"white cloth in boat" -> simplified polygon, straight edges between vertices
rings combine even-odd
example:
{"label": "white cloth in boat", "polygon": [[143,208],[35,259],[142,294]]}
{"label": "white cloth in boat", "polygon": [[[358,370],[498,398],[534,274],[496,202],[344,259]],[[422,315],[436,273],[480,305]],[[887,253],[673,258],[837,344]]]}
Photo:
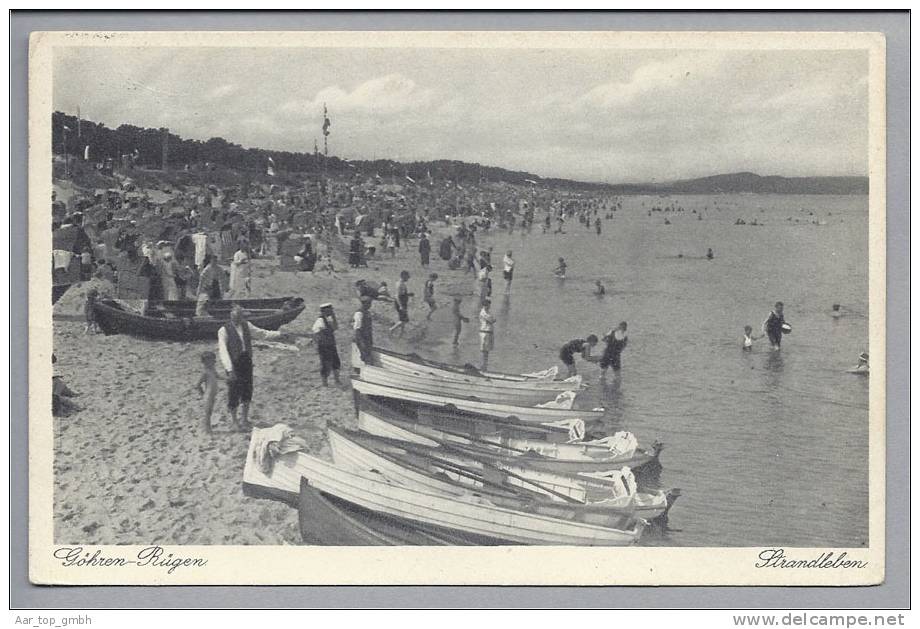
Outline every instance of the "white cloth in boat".
{"label": "white cloth in boat", "polygon": [[573,418],[544,423],[545,426],[560,427],[568,430],[569,434],[569,438],[568,443],[583,441],[586,433],[586,427],[584,421],[578,418]]}
{"label": "white cloth in boat", "polygon": [[572,409],[576,394],[571,391],[566,391],[557,395],[557,397],[552,401],[536,405],[539,408],[547,408],[568,410]]}
{"label": "white cloth in boat", "polygon": [[595,445],[603,445],[607,447],[610,452],[616,456],[631,456],[638,447],[638,440],[631,432],[623,431],[619,431],[613,435],[597,440],[588,443]]}
{"label": "white cloth in boat", "polygon": [[558,373],[558,369],[557,365],[542,371],[522,374],[522,376],[533,379],[544,380],[553,380]]}
{"label": "white cloth in boat", "polygon": [[277,424],[271,427],[262,429],[254,428],[252,438],[254,443],[252,451],[256,463],[261,471],[266,474],[270,474],[273,467],[274,459],[288,453],[307,449],[307,444],[303,439],[296,437],[290,427],[285,424]]}
{"label": "white cloth in boat", "polygon": [[588,472],[582,472],[581,475],[612,481],[613,485],[613,492],[615,498],[631,497],[635,496],[637,491],[637,483],[634,475],[632,471],[629,467],[624,466],[619,470],[614,470],[594,473]]}

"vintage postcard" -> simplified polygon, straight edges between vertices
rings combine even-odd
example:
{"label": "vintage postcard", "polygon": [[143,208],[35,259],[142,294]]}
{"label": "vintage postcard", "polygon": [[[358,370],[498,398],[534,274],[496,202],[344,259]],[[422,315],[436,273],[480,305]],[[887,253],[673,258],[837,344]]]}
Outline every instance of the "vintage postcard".
{"label": "vintage postcard", "polygon": [[885,39],[876,33],[682,32],[45,32],[33,34],[30,53],[29,259],[30,279],[30,575],[42,584],[183,584],[860,585],[881,583],[885,574]]}

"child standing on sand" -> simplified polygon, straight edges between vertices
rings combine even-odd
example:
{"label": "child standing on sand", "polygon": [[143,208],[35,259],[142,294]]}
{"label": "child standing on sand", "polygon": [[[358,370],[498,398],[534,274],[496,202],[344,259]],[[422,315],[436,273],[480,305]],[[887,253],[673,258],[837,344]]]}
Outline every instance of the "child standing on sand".
{"label": "child standing on sand", "polygon": [[84,306],[84,313],[85,319],[84,334],[92,332],[93,333],[99,333],[99,328],[95,316],[95,310],[94,306],[98,296],[98,292],[96,288],[92,288],[87,291]]}
{"label": "child standing on sand", "polygon": [[196,388],[201,396],[205,398],[205,410],[201,426],[204,433],[211,434],[211,418],[218,389],[218,381],[223,377],[216,371],[216,354],[211,351],[206,351],[201,353],[202,371],[201,376],[196,384]]}

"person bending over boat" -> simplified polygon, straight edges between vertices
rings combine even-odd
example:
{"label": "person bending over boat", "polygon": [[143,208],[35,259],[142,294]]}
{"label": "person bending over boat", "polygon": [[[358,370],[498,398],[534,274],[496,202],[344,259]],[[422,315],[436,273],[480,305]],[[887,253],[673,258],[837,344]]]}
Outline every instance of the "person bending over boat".
{"label": "person bending over boat", "polygon": [[598,362],[598,358],[591,356],[591,349],[598,344],[598,336],[591,334],[585,338],[574,339],[564,344],[560,350],[559,356],[568,371],[568,376],[571,377],[577,375],[577,370],[575,366],[575,355],[580,353],[585,361],[592,362]]}
{"label": "person bending over boat", "polygon": [[620,323],[616,329],[610,331],[604,338],[606,346],[600,360],[600,366],[602,370],[602,376],[606,377],[607,368],[613,369],[617,373],[621,367],[621,354],[627,344],[628,338],[626,333],[627,329],[627,322]]}
{"label": "person bending over boat", "polygon": [[[237,304],[232,307],[230,313],[230,321],[218,331],[218,354],[227,375],[228,385],[228,406],[232,420],[233,428],[237,430],[251,429],[248,419],[253,390],[252,338],[264,340],[276,339],[282,336],[281,332],[264,330],[244,320],[242,308]],[[237,408],[241,408],[242,419],[238,421]]]}

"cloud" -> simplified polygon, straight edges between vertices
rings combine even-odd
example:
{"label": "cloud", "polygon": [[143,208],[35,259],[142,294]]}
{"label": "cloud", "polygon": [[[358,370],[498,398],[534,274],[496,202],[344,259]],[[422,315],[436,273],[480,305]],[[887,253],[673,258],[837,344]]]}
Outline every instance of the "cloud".
{"label": "cloud", "polygon": [[239,90],[239,86],[235,84],[222,84],[210,90],[206,93],[206,98],[211,99],[218,99],[227,97],[235,93]]}
{"label": "cloud", "polygon": [[287,101],[279,108],[284,112],[310,115],[321,111],[324,105],[334,111],[348,113],[369,113],[386,116],[404,112],[422,110],[431,106],[435,100],[435,91],[429,88],[423,88],[406,75],[395,73],[367,80],[349,91],[337,85],[326,87],[318,91],[313,98],[305,102]]}
{"label": "cloud", "polygon": [[652,61],[639,66],[632,72],[628,80],[610,82],[598,85],[571,101],[571,106],[576,109],[585,107],[602,108],[616,108],[635,103],[640,97],[662,92],[683,89],[707,79],[717,72],[721,61],[719,55],[684,53],[669,59]]}

